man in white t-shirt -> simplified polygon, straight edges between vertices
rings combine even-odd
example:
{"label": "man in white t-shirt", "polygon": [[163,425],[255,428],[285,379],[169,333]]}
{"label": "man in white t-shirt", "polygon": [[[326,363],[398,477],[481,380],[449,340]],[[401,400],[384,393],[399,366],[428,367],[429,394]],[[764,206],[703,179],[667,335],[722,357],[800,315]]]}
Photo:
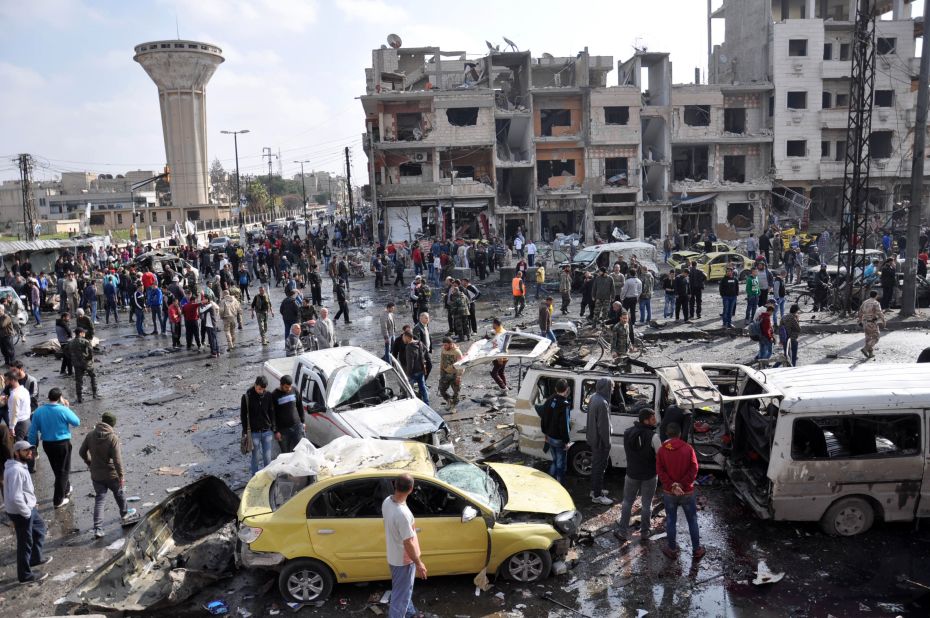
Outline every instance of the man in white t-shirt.
{"label": "man in white t-shirt", "polygon": [[537,248],[535,244],[532,240],[529,240],[525,247],[527,253],[528,265],[531,267],[535,266],[535,259],[537,251]]}
{"label": "man in white t-shirt", "polygon": [[[5,374],[5,384],[9,391],[7,403],[9,418],[9,426],[13,431],[16,440],[26,440],[31,424],[32,411],[30,394],[27,388],[20,384],[18,374],[12,370]],[[34,458],[26,463],[31,473],[35,468],[35,462]]]}
{"label": "man in white t-shirt", "polygon": [[523,238],[520,236],[515,236],[513,243],[514,253],[518,255],[522,260],[523,254]]}
{"label": "man in white t-shirt", "polygon": [[418,614],[412,602],[413,587],[415,577],[427,578],[427,570],[421,559],[414,518],[406,504],[406,499],[413,490],[414,480],[410,474],[402,474],[394,480],[394,494],[385,499],[382,506],[386,540],[387,557],[392,579],[392,588],[390,600],[389,618],[408,618]]}

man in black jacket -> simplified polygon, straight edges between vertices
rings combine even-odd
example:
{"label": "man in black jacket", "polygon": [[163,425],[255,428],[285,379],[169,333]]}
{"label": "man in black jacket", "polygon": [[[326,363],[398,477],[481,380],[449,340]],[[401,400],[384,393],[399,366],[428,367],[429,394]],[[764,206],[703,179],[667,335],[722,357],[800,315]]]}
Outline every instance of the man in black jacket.
{"label": "man in black jacket", "polygon": [[251,472],[254,477],[259,469],[259,453],[260,449],[264,467],[272,461],[272,453],[275,428],[271,394],[267,390],[268,383],[266,378],[260,375],[255,380],[254,385],[243,394],[240,404],[240,411],[243,436],[250,435],[252,444],[251,459]]}
{"label": "man in black jacket", "polygon": [[723,309],[721,314],[723,327],[732,328],[732,318],[735,312],[736,304],[739,291],[739,281],[732,266],[728,265],[725,276],[719,281],[719,293],[722,298],[723,304]]}
{"label": "man in black jacket", "polygon": [[696,261],[692,261],[689,273],[689,306],[688,315],[689,319],[696,317],[700,320],[702,309],[702,297],[706,276],[703,271],[698,268]]}
{"label": "man in black jacket", "polygon": [[688,307],[690,294],[690,289],[688,272],[687,268],[682,267],[674,282],[674,287],[676,295],[675,312],[676,323],[680,318],[682,311],[686,322],[689,322],[689,311]]}
{"label": "man in black jacket", "polygon": [[548,446],[548,450],[552,457],[552,462],[549,469],[549,475],[561,483],[564,483],[567,461],[567,450],[570,439],[570,424],[571,402],[568,383],[565,379],[559,379],[556,383],[556,392],[546,400],[542,406],[542,410],[537,410],[540,417],[540,425]]}
{"label": "man in black jacket", "polygon": [[629,541],[628,530],[633,503],[638,493],[641,495],[641,540],[647,540],[650,534],[651,504],[657,486],[656,453],[662,444],[655,432],[657,422],[655,412],[648,408],[640,411],[638,421],[624,433],[624,447],[627,461],[622,510],[618,528],[613,534],[622,543]]}
{"label": "man in black jacket", "polygon": [[346,289],[341,280],[334,285],[334,295],[339,307],[339,309],[333,319],[335,323],[342,315],[344,318],[345,324],[351,324],[347,299]]}
{"label": "man in black jacket", "polygon": [[300,316],[300,307],[295,297],[295,292],[289,291],[279,307],[279,312],[282,318],[285,327],[284,338],[286,339],[290,334],[291,326],[299,322]]}
{"label": "man in black jacket", "polygon": [[894,264],[896,259],[888,258],[880,271],[880,281],[882,288],[881,309],[888,310],[893,299],[894,291],[897,286],[897,273]]}
{"label": "man in black jacket", "polygon": [[275,431],[274,436],[280,444],[281,453],[288,453],[292,452],[300,440],[305,437],[305,412],[303,404],[297,392],[293,387],[293,381],[291,375],[285,375],[280,378],[279,387],[272,392],[271,397],[274,416]]}
{"label": "man in black jacket", "polygon": [[414,338],[412,332],[405,330],[402,335],[405,353],[404,365],[405,371],[411,383],[417,385],[419,392],[419,397],[425,404],[429,405],[429,398],[425,378],[426,373],[425,348],[422,342]]}

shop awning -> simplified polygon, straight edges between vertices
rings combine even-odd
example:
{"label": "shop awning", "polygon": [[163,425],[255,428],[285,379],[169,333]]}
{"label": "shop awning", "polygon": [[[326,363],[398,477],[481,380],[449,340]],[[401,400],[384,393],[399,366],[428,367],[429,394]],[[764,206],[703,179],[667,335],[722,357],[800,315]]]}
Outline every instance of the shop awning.
{"label": "shop awning", "polygon": [[[456,209],[478,209],[487,208],[489,204],[488,200],[471,200],[463,199],[461,200],[457,199],[453,202]],[[441,200],[438,205],[443,208],[447,208],[453,206],[452,200]]]}
{"label": "shop awning", "polygon": [[673,205],[674,208],[691,206],[704,204],[713,200],[717,195],[717,193],[711,193],[697,196],[681,200]]}

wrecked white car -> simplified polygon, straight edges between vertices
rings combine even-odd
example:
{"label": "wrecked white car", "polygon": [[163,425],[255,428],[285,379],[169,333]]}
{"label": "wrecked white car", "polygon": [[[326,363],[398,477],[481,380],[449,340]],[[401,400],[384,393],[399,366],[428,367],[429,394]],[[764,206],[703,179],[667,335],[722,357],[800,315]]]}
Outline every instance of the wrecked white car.
{"label": "wrecked white car", "polygon": [[474,342],[460,360],[454,364],[458,367],[465,369],[480,364],[491,363],[497,360],[516,360],[529,363],[544,362],[554,357],[558,350],[558,346],[553,344],[549,339],[537,335],[519,331],[507,331],[487,339],[480,339]]}
{"label": "wrecked white car", "polygon": [[416,396],[401,367],[392,356],[390,364],[361,348],[346,346],[304,353],[297,357],[288,357],[267,361],[262,369],[269,382],[269,386],[274,387],[283,375],[291,375],[306,407],[308,437],[314,445],[322,446],[341,436],[369,438],[417,440],[442,448],[452,449],[449,429],[440,415]]}

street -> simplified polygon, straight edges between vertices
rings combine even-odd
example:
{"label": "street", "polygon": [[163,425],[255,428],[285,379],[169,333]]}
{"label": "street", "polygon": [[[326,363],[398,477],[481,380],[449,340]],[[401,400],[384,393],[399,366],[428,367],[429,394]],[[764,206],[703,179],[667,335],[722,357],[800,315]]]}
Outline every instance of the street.
{"label": "street", "polygon": [[[585,540],[574,549],[575,561],[568,573],[528,588],[492,578],[493,587],[477,595],[471,577],[433,578],[416,584],[414,599],[419,610],[439,616],[643,616],[784,616],[924,616],[930,614],[930,594],[904,579],[930,585],[925,564],[930,551],[930,534],[924,525],[879,523],[867,535],[851,538],[829,538],[816,525],[762,522],[741,504],[721,473],[698,489],[702,540],[709,551],[704,559],[692,565],[687,538],[681,558],[672,562],[659,551],[660,542],[633,542],[620,549],[609,528],[619,517],[620,504],[604,507],[590,504],[585,480],[570,476],[567,485],[584,517]],[[271,346],[261,347],[255,321],[246,317],[237,350],[213,360],[204,353],[170,350],[170,336],[136,338],[124,312],[119,325],[99,326],[98,376],[103,399],[72,406],[83,423],[72,438],[76,448],[103,411],[116,413],[126,471],[126,493],[143,515],[172,490],[204,475],[215,475],[239,492],[248,480],[248,458],[239,453],[239,399],[268,359],[284,356],[281,318],[271,320]],[[34,478],[41,512],[49,525],[50,580],[41,586],[16,585],[13,529],[0,526],[0,609],[4,614],[29,617],[65,613],[56,602],[112,555],[122,535],[114,502],[106,501],[105,538],[94,541],[91,530],[92,492],[88,471],[75,452],[72,459],[73,503],[57,511],[51,507],[51,476],[44,458],[40,458]],[[244,570],[205,589],[171,613],[180,616],[200,616],[209,601],[224,600],[233,615],[268,615],[272,609],[284,609],[272,572]],[[398,301],[398,323],[410,320],[403,290],[389,287],[375,292],[371,278],[351,280],[352,325],[336,323],[337,339],[381,354],[376,318],[387,300]],[[721,337],[709,340],[683,338],[648,342],[642,359],[656,366],[691,360],[749,363],[757,346],[746,337]],[[471,457],[509,431],[513,410],[501,409],[451,424],[458,454]],[[801,336],[800,364],[866,362],[858,352],[863,336],[854,330],[848,333]],[[311,616],[368,613],[369,600],[390,588],[386,581],[356,585],[339,585],[322,607],[304,607],[297,614]],[[57,359],[21,356],[35,343],[54,337],[53,316],[48,313],[17,351],[40,382],[40,393],[59,385],[73,401],[74,384],[59,376]],[[926,330],[900,330],[883,335],[872,362],[911,362],[930,342]],[[478,308],[480,333],[488,327],[491,316],[503,314],[508,330],[514,328],[507,288],[478,284],[485,294]],[[486,369],[466,373],[462,392],[477,400],[489,390]],[[785,578],[775,584],[753,585],[761,561]],[[720,299],[708,289],[702,323],[716,324]],[[512,448],[500,456],[503,460],[547,469],[548,463],[523,456]],[[608,471],[607,486],[615,501],[622,496],[622,472]],[[433,334],[445,332],[445,317],[440,304],[434,313]],[[458,412],[484,409],[472,399],[458,405]],[[653,528],[663,528],[664,511],[653,512]],[[282,298],[281,288],[271,289],[275,312]],[[653,298],[653,316],[661,317],[661,297]],[[432,406],[442,414],[450,413],[435,396]],[[329,282],[324,283],[324,305],[331,303]],[[508,368],[510,383],[517,384],[516,366]],[[535,332],[535,326],[527,320],[526,331]],[[525,315],[536,315],[532,303]]]}

